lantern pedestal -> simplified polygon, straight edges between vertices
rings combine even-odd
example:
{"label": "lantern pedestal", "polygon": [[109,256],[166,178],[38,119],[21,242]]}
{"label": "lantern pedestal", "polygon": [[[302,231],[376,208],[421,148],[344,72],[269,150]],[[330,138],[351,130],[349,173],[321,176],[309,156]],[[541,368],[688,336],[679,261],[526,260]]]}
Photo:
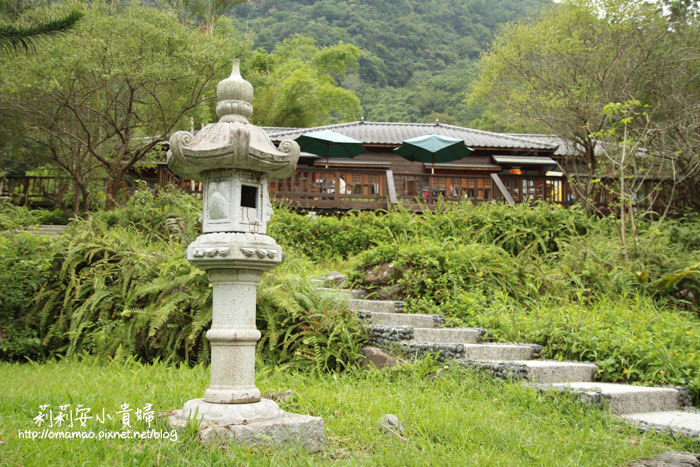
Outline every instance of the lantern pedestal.
{"label": "lantern pedestal", "polygon": [[197,420],[199,432],[202,440],[208,442],[233,442],[255,447],[274,447],[293,448],[299,446],[311,453],[321,451],[325,442],[324,419],[317,417],[288,413],[281,410],[274,401],[262,398],[259,402],[242,404],[219,404],[206,402],[202,399],[196,399],[186,402],[183,409],[170,416],[169,420],[170,426],[184,430],[189,420]]}

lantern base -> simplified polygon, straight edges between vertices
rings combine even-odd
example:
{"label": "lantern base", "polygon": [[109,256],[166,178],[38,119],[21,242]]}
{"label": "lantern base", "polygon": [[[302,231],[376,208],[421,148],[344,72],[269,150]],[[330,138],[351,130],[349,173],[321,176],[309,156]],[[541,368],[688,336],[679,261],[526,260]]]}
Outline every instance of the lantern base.
{"label": "lantern base", "polygon": [[292,448],[300,446],[308,452],[318,452],[323,448],[325,441],[324,421],[322,418],[283,412],[273,400],[262,399],[258,402],[246,404],[219,404],[206,402],[202,399],[196,399],[186,402],[182,410],[172,412],[167,422],[174,428],[184,430],[187,425],[197,419],[198,429],[203,442],[230,442],[255,447],[273,447]]}

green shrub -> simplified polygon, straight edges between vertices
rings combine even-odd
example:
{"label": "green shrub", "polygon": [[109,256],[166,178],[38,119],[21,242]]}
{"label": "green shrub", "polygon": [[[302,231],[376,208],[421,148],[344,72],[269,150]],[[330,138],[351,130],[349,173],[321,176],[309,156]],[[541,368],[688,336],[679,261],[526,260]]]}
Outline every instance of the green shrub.
{"label": "green shrub", "polygon": [[0,308],[0,360],[22,360],[26,358],[36,359],[40,354],[40,341],[36,327],[27,314],[34,304],[35,296],[50,275],[50,259],[51,243],[49,239],[26,232],[8,233],[0,233],[0,277],[2,304]]}
{"label": "green shrub", "polygon": [[40,223],[40,211],[36,210],[32,210],[27,207],[19,206],[6,202],[0,202],[0,231],[14,229],[34,225]]}
{"label": "green shrub", "polygon": [[257,326],[263,335],[256,348],[266,362],[283,367],[308,368],[321,371],[342,369],[356,365],[360,347],[367,339],[355,315],[348,310],[347,298],[318,291],[307,278],[310,267],[308,260],[288,257],[279,268],[266,275],[258,289],[257,308]]}
{"label": "green shrub", "polygon": [[52,210],[43,210],[39,212],[39,223],[47,225],[66,225],[68,222],[68,217],[64,210],[60,209],[56,209]]}
{"label": "green shrub", "polygon": [[585,234],[592,229],[596,222],[579,209],[567,209],[543,203],[531,207],[524,205],[512,206],[500,204],[484,203],[474,206],[470,202],[441,204],[434,214],[429,211],[417,215],[402,208],[390,211],[352,212],[340,218],[319,216],[313,219],[294,213],[282,208],[277,209],[270,225],[270,233],[282,246],[292,248],[303,253],[313,259],[320,259],[336,257],[348,258],[379,244],[392,241],[409,242],[421,240],[437,242],[451,240],[467,243],[475,242],[497,245],[512,255],[528,252],[543,254],[558,251],[560,243],[567,239]]}
{"label": "green shrub", "polygon": [[186,243],[193,241],[199,233],[198,219],[202,211],[202,201],[196,197],[174,189],[162,191],[156,194],[151,193],[147,188],[136,191],[123,206],[110,211],[97,211],[89,214],[94,226],[102,228],[133,228],[140,236],[148,236],[152,241],[167,240],[178,238]]}
{"label": "green shrub", "polygon": [[365,281],[365,273],[384,263],[393,263],[395,274],[392,283],[399,287],[395,297],[406,300],[409,310],[420,313],[436,312],[450,316],[455,316],[463,305],[454,302],[454,298],[468,291],[472,293],[478,292],[487,297],[497,290],[524,299],[523,280],[531,280],[530,273],[523,267],[524,263],[517,261],[500,247],[478,243],[461,244],[455,241],[446,241],[441,243],[383,244],[357,256],[350,277],[356,286],[367,288],[371,291],[373,286]]}

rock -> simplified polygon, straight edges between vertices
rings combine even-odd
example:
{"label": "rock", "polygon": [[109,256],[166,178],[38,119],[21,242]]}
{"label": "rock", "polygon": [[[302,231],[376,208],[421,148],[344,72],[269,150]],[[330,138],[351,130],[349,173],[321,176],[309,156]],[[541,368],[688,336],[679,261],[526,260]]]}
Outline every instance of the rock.
{"label": "rock", "polygon": [[395,284],[393,285],[389,285],[381,287],[375,291],[376,295],[379,300],[392,300],[396,298],[401,289],[399,285]]}
{"label": "rock", "polygon": [[388,284],[395,278],[396,272],[395,268],[393,263],[383,263],[373,270],[367,272],[365,278],[365,282],[369,284],[376,285],[384,285]]}
{"label": "rock", "polygon": [[360,354],[365,357],[362,363],[366,368],[372,365],[380,369],[393,367],[399,365],[398,361],[387,352],[377,347],[366,346],[360,349]]}
{"label": "rock", "polygon": [[401,423],[395,415],[391,414],[384,414],[381,418],[377,423],[376,428],[384,434],[390,436],[396,437],[400,439],[405,439],[405,432]]}
{"label": "rock", "polygon": [[695,305],[696,301],[695,296],[692,290],[686,289],[682,289],[677,292],[674,295],[675,298],[689,302],[691,305]]}
{"label": "rock", "polygon": [[668,451],[659,454],[651,458],[637,460],[629,463],[627,467],[700,467],[700,455],[684,452],[672,451]]}
{"label": "rock", "polygon": [[266,393],[262,395],[262,398],[271,400],[279,402],[283,402],[289,399],[293,398],[293,393],[291,390],[287,390],[279,393]]}
{"label": "rock", "polygon": [[337,287],[339,288],[344,286],[347,281],[347,277],[343,274],[339,272],[332,272],[319,278],[322,284],[327,287]]}

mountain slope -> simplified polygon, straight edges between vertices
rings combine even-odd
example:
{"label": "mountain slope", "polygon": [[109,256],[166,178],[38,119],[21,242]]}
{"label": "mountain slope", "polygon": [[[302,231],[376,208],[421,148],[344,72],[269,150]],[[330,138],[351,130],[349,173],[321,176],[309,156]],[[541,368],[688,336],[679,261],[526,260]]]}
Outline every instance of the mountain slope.
{"label": "mountain slope", "polygon": [[[357,45],[363,50],[359,70],[360,83],[345,83],[363,96],[372,96],[380,102],[389,99],[398,92],[384,87],[398,88],[399,94],[404,86],[411,85],[419,95],[429,86],[431,76],[439,75],[444,69],[451,68],[453,76],[455,67],[466,70],[485,48],[503,23],[537,14],[543,5],[552,3],[547,0],[320,0],[257,0],[252,4],[240,5],[234,9],[233,18],[239,31],[252,33],[255,47],[262,47],[269,51],[285,39],[298,35],[313,36],[321,47],[343,41]],[[449,103],[417,106],[406,114],[413,118],[417,112],[423,119],[435,113],[455,116],[454,95]],[[364,98],[363,103],[368,115],[380,116],[384,113],[377,109],[372,111],[373,104]],[[410,83],[413,77],[424,84]]]}

